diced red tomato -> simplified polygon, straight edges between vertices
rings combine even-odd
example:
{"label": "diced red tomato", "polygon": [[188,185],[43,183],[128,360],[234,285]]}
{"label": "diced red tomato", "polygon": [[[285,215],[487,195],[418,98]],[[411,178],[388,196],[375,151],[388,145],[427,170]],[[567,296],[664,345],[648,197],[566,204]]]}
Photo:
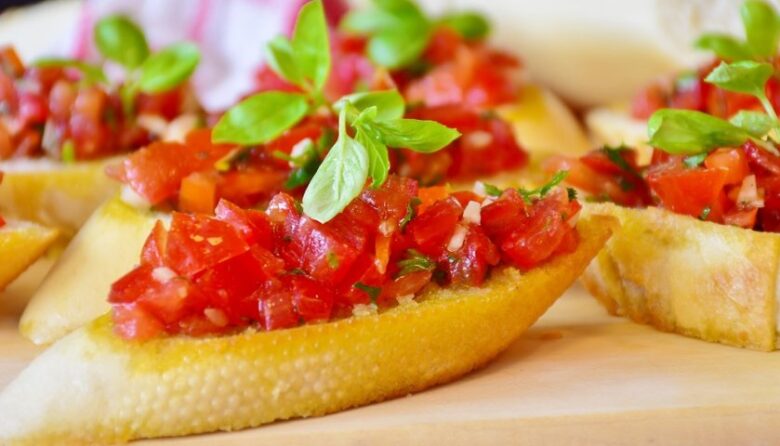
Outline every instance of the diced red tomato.
{"label": "diced red tomato", "polygon": [[167,238],[168,234],[162,222],[158,220],[155,224],[151,233],[147,239],[142,249],[141,258],[141,265],[149,265],[153,267],[164,266],[167,256]]}
{"label": "diced red tomato", "polygon": [[647,179],[650,186],[657,196],[664,207],[674,212],[717,222],[721,220],[723,213],[724,188],[727,176],[727,172],[721,169],[693,168],[684,170],[669,170],[650,174]]}
{"label": "diced red tomato", "polygon": [[326,287],[311,279],[301,275],[296,275],[291,277],[292,287],[292,301],[298,315],[307,323],[320,321],[327,321],[330,319],[335,299],[333,292]]}
{"label": "diced red tomato", "polygon": [[442,252],[454,232],[456,225],[459,221],[463,211],[460,205],[456,200],[450,198],[436,202],[410,222],[407,227],[407,231],[411,235],[421,252],[436,257]]}
{"label": "diced red tomato", "polygon": [[226,200],[221,200],[214,211],[217,218],[228,223],[241,234],[248,244],[253,245],[257,245],[267,249],[271,249],[273,242],[273,236],[271,224],[268,216],[264,213],[259,211],[248,209],[243,209]]}
{"label": "diced red tomato", "polygon": [[192,277],[196,274],[219,263],[249,251],[250,247],[233,226],[226,222],[201,215],[173,212],[167,243],[167,255],[166,264],[180,274],[187,277]]}
{"label": "diced red tomato", "polygon": [[745,177],[750,174],[750,169],[747,158],[744,151],[740,149],[719,149],[710,153],[707,157],[704,162],[705,167],[709,169],[722,169],[727,173],[723,182],[727,185],[741,184]]}
{"label": "diced red tomato", "polygon": [[121,304],[112,306],[112,318],[114,322],[114,330],[117,335],[125,339],[130,339],[140,341],[151,339],[156,337],[163,333],[165,329],[164,325],[147,311],[133,302],[129,304]]}

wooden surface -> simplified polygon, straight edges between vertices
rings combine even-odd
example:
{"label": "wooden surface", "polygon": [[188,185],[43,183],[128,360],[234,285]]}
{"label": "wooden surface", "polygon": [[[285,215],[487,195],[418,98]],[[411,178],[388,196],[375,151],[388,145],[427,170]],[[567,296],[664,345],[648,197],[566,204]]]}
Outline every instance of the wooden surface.
{"label": "wooden surface", "polygon": [[[758,353],[702,342],[654,331],[608,315],[577,286],[568,292],[536,326],[491,365],[459,381],[408,397],[319,418],[283,422],[247,431],[143,442],[147,445],[289,445],[308,444],[331,445],[434,444],[460,445],[491,444],[776,444],[780,443],[780,354]],[[16,312],[5,300],[0,319],[0,386],[5,386],[39,351],[15,333]]]}

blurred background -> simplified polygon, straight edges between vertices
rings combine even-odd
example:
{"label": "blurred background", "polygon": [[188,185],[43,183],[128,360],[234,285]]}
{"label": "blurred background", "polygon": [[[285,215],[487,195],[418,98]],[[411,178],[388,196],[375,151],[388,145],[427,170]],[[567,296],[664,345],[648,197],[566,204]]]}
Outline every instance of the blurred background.
{"label": "blurred background", "polygon": [[[493,19],[495,43],[516,53],[524,60],[531,77],[558,93],[572,105],[580,109],[627,99],[639,88],[658,76],[693,65],[704,57],[691,49],[691,42],[704,30],[717,30],[740,33],[738,11],[740,0],[419,0],[425,8],[435,12],[451,9],[479,10]],[[254,66],[262,56],[262,42],[279,31],[270,21],[279,21],[277,10],[301,3],[294,0],[219,0],[100,0],[86,2],[92,5],[91,11],[114,8],[128,11],[143,22],[154,42],[155,35],[176,32],[170,24],[208,3],[209,14],[220,16],[222,21],[231,24],[219,38],[225,42],[209,42],[216,48],[212,52],[223,57],[226,69],[220,75],[227,76],[244,66]],[[77,52],[73,39],[85,18],[84,3],[78,0],[52,0],[41,2],[26,0],[0,0],[0,44],[13,43],[26,60],[53,53]],[[257,9],[257,16],[236,13],[241,2],[269,5],[270,13]],[[370,0],[355,0],[350,3],[358,7]],[[247,60],[245,64],[231,62],[242,57]],[[35,3],[22,9],[10,6]]]}

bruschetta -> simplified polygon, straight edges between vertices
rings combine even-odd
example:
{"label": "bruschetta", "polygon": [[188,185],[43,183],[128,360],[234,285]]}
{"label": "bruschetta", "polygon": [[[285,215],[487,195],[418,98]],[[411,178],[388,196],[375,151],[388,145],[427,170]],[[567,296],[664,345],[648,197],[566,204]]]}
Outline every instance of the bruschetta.
{"label": "bruschetta", "polygon": [[774,64],[779,33],[755,37],[751,22],[777,23],[778,15],[764,2],[748,1],[742,8],[748,39],[744,42],[721,36],[732,44],[732,62],[720,61],[701,81],[697,76],[692,82],[702,85],[697,88],[725,101],[707,102],[726,108],[699,110],[663,108],[653,112],[647,124],[647,144],[655,149],[645,164],[637,152],[626,147],[605,147],[575,160],[561,158],[549,160],[552,169],[569,169],[568,182],[586,192],[590,201],[610,203],[588,205],[586,212],[615,216],[623,226],[582,278],[587,288],[612,312],[667,330],[714,342],[767,351],[776,349],[778,328],[777,301],[778,233],[780,229],[780,155],[776,131],[779,125],[775,103],[776,78]]}
{"label": "bruschetta", "polygon": [[[87,278],[71,273],[88,265],[102,265],[110,261],[112,272],[132,267],[144,240],[140,235],[158,218],[148,210],[211,212],[221,197],[244,207],[263,207],[274,193],[284,190],[300,196],[334,138],[337,128],[336,110],[323,107],[301,111],[305,116],[292,127],[267,139],[240,139],[226,143],[213,143],[211,139],[219,139],[219,123],[213,132],[205,129],[192,131],[182,143],[158,142],[140,150],[108,170],[110,174],[124,184],[122,195],[125,205],[115,199],[96,212],[39,289],[22,318],[21,331],[36,343],[48,343],[108,310],[104,298],[112,279],[109,274]],[[435,154],[412,150],[394,150],[388,153],[392,171],[428,185],[450,182],[457,188],[471,189],[475,178],[490,177],[491,184],[516,186],[533,175],[528,162],[553,150],[557,142],[573,149],[572,154],[579,154],[587,144],[578,124],[565,106],[552,95],[533,85],[518,85],[514,79],[519,64],[513,57],[491,49],[480,39],[467,38],[452,27],[432,28],[427,49],[419,55],[430,69],[421,73],[406,66],[391,68],[373,62],[367,49],[370,36],[331,32],[331,73],[321,84],[323,100],[335,107],[341,101],[333,96],[347,91],[344,101],[366,102],[366,93],[348,94],[364,85],[380,89],[384,106],[401,111],[407,118],[431,120],[456,128],[463,136]],[[269,64],[258,72],[258,94],[275,100],[306,92],[306,85],[296,85],[297,74],[283,71],[270,55]],[[495,74],[455,82],[454,73],[463,71],[458,64],[470,61],[480,66],[470,68],[472,77],[495,59]],[[251,97],[222,117],[228,123],[245,111],[262,104]],[[438,95],[440,78],[446,80],[447,96]],[[406,101],[417,101],[417,105],[404,106]],[[460,98],[472,98],[464,103]]]}
{"label": "bruschetta", "polygon": [[266,211],[244,210],[226,201],[219,202],[215,217],[174,212],[168,228],[158,222],[144,245],[139,265],[113,283],[108,298],[112,312],[64,337],[42,354],[0,395],[0,438],[10,444],[114,443],[127,440],[249,428],[277,420],[316,416],[420,391],[457,378],[487,363],[520,335],[571,285],[614,230],[614,219],[597,216],[577,220],[579,205],[562,187],[528,191],[509,189],[487,197],[468,192],[446,194],[418,188],[416,181],[391,175],[380,188],[368,188],[324,224],[307,213],[321,215],[320,202],[298,201],[284,192],[274,197]]}
{"label": "bruschetta", "polygon": [[0,191],[0,211],[10,217],[22,218],[61,228],[66,235],[74,233],[98,205],[119,190],[119,185],[106,176],[103,171],[107,163],[116,162],[114,158],[144,146],[155,139],[179,137],[199,123],[200,110],[185,82],[198,64],[199,52],[195,46],[184,43],[171,45],[156,52],[150,52],[142,31],[126,18],[112,15],[97,23],[93,35],[104,59],[124,68],[126,73],[121,83],[111,81],[101,65],[78,60],[55,58],[38,60],[25,66],[11,46],[0,48],[0,167],[6,173],[5,184]]}

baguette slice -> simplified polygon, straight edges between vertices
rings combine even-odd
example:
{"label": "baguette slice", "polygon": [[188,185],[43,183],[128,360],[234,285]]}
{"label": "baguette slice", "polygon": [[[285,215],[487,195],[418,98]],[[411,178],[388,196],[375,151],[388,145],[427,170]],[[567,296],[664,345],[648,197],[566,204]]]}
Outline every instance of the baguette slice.
{"label": "baguette slice", "polygon": [[58,230],[31,223],[12,220],[7,222],[4,226],[0,227],[0,292],[45,253],[48,248],[58,239]]}
{"label": "baguette slice", "polygon": [[20,332],[36,344],[50,343],[108,311],[109,306],[105,299],[109,292],[112,282],[136,265],[142,246],[158,218],[166,218],[162,215],[141,211],[124,203],[120,198],[114,197],[98,208],[71,242],[44,280],[25,309],[20,322]]}
{"label": "baguette slice", "polygon": [[232,336],[205,338],[170,337],[140,343],[124,341],[114,335],[107,315],[63,338],[35,360],[0,394],[0,438],[4,444],[31,444],[106,443],[142,438],[174,436],[251,427],[278,420],[321,415],[416,392],[454,379],[488,362],[511,343],[529,326],[570,286],[608,239],[616,222],[610,217],[581,218],[578,228],[582,240],[577,250],[523,274],[512,268],[497,269],[481,288],[429,288],[420,296],[420,302],[402,305],[377,315],[350,318],[334,322],[269,332],[248,331]]}
{"label": "baguette slice", "polygon": [[0,162],[0,171],[4,172],[3,184],[0,188],[0,214],[31,221],[58,228],[67,236],[73,235],[98,206],[105,200],[118,192],[119,184],[106,176],[104,170],[106,165],[117,160],[113,159],[65,164],[46,159],[27,160],[23,159]]}
{"label": "baguette slice", "polygon": [[621,227],[583,275],[582,281],[586,287],[610,312],[659,329],[709,341],[764,351],[774,350],[777,345],[777,329],[778,267],[780,263],[780,235],[760,232],[702,221],[656,208],[630,209],[608,204],[586,205],[582,215],[608,215],[620,219]]}
{"label": "baguette slice", "polygon": [[575,156],[584,154],[592,147],[578,120],[569,108],[555,95],[550,91],[534,85],[526,85],[522,90],[516,103],[502,106],[497,109],[498,114],[513,125],[515,135],[520,144],[531,154],[532,158],[539,158],[554,154],[562,154]]}

